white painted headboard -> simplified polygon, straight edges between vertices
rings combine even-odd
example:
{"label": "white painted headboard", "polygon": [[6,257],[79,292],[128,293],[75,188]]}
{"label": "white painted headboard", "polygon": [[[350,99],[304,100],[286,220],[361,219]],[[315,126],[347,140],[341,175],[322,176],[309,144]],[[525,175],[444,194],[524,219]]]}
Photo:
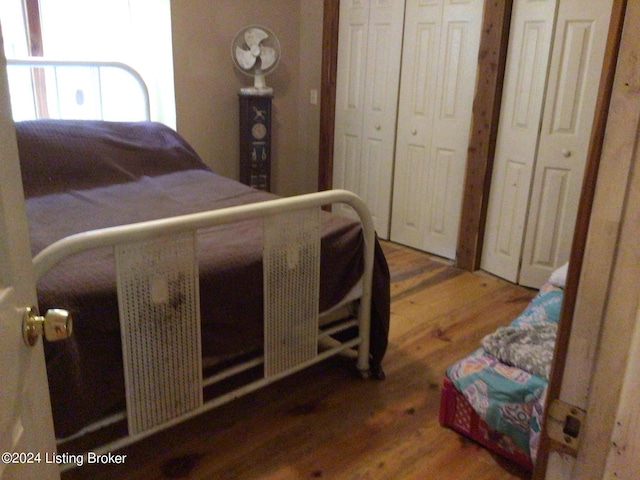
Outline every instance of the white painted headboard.
{"label": "white painted headboard", "polygon": [[118,62],[94,61],[54,60],[45,58],[32,57],[20,59],[6,59],[13,116],[15,121],[43,118],[70,119],[85,119],[123,121],[150,120],[150,106],[148,89],[141,75],[128,65]]}

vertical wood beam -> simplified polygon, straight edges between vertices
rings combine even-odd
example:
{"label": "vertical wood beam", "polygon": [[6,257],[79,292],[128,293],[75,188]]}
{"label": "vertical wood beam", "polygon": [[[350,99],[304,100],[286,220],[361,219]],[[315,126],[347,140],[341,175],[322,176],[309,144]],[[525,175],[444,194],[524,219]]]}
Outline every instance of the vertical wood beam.
{"label": "vertical wood beam", "polygon": [[[44,56],[44,52],[40,11],[39,0],[24,0],[23,7],[27,25],[27,39],[29,51],[29,55],[35,57],[40,57]],[[32,77],[33,87],[35,91],[35,99],[38,118],[48,118],[48,112],[45,77],[45,70],[42,68],[32,68]]]}
{"label": "vertical wood beam", "polygon": [[323,21],[322,59],[320,115],[320,122],[318,190],[326,190],[332,188],[335,111],[336,81],[338,46],[339,12],[340,0],[324,0]]}
{"label": "vertical wood beam", "polygon": [[460,225],[456,255],[456,267],[471,271],[479,268],[484,232],[499,120],[513,0],[493,0],[485,2],[482,30],[478,62],[478,77],[473,106],[472,122],[468,152]]}
{"label": "vertical wood beam", "polygon": [[27,38],[30,56],[44,56],[43,47],[39,0],[25,0],[23,6],[27,23]]}

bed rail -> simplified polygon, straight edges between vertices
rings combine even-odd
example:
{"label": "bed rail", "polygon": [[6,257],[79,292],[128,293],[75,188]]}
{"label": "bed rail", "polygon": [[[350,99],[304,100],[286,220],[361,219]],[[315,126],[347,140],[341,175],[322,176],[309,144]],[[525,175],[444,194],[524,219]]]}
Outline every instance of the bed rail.
{"label": "bed rail", "polygon": [[[353,349],[357,349],[357,367],[365,377],[369,374],[370,321],[375,237],[373,221],[367,206],[361,199],[351,192],[343,190],[331,190],[193,214],[85,232],[64,238],[44,249],[33,260],[37,279],[41,278],[52,268],[67,257],[93,248],[110,246],[117,250],[119,245],[155,240],[161,237],[189,234],[203,228],[262,217],[265,223],[279,215],[316,210],[318,219],[321,206],[337,203],[349,205],[356,211],[362,225],[364,240],[364,271],[361,283],[362,289],[357,319],[345,322],[344,329],[358,325],[358,337],[342,342],[336,342],[327,350],[320,351],[317,347],[319,338],[331,334],[333,330],[318,333],[317,318],[319,314],[316,309],[315,329],[316,333],[314,350],[312,356],[306,356],[269,373],[266,365],[263,377],[225,394],[207,401],[178,415],[132,433],[130,427],[128,436],[116,440],[94,450],[104,453],[123,447],[267,385],[329,357]],[[202,379],[200,385],[206,385],[265,362],[265,358],[270,354],[265,340],[265,353],[263,358],[249,360],[246,365],[236,366],[219,374],[214,378]],[[269,291],[265,285],[265,318],[267,318],[267,308]],[[282,296],[282,288],[279,284],[277,294]],[[127,416],[132,415],[127,402]],[[300,303],[290,301],[284,303],[295,304]]]}
{"label": "bed rail", "polygon": [[142,76],[130,66],[121,62],[103,61],[61,60],[39,57],[6,59],[10,91],[17,92],[11,96],[14,120],[26,120],[42,118],[107,120],[122,121],[150,120],[150,104],[148,88]]}

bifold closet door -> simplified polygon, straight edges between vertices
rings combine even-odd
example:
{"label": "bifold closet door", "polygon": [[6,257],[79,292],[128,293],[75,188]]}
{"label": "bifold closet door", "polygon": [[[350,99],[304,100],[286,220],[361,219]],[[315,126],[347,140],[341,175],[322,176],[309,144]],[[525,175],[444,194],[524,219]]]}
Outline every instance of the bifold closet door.
{"label": "bifold closet door", "polygon": [[[333,187],[348,189],[359,195],[371,209],[378,234],[381,238],[388,239],[398,94],[405,0],[341,0],[340,5],[334,151]],[[335,207],[339,211],[349,214],[348,207]]]}
{"label": "bifold closet door", "polygon": [[545,106],[524,243],[519,283],[526,286],[540,286],[557,267],[569,259],[595,110],[613,0],[560,0],[556,25],[556,36],[551,61],[549,85]]}
{"label": "bifold closet door", "polygon": [[502,102],[487,215],[484,245],[481,262],[481,268],[505,279],[517,282],[532,178],[537,153],[548,67],[555,22],[557,0],[529,1],[516,0],[513,6],[508,53],[504,81]]}
{"label": "bifold closet door", "polygon": [[[503,101],[503,113],[501,117],[481,268],[522,285],[539,288],[553,270],[569,259],[600,78],[613,0],[561,0],[558,4],[548,69],[541,65],[534,70],[536,84],[541,82],[541,72],[548,72],[546,92],[538,102],[537,86],[529,91],[519,79],[526,79],[532,64],[539,65],[533,55],[541,39],[550,36],[549,26],[542,27],[543,20],[538,18],[520,18],[519,12],[532,6],[535,2],[520,0],[515,3],[514,30],[521,33],[512,37],[517,41],[509,47],[507,73],[515,84],[507,83]],[[547,48],[545,43],[541,43],[540,50]],[[526,120],[521,126],[518,118]]]}
{"label": "bifold closet door", "polygon": [[460,217],[473,101],[476,85],[477,62],[484,2],[480,0],[407,0],[398,119],[391,235],[391,240],[449,258],[455,258]]}

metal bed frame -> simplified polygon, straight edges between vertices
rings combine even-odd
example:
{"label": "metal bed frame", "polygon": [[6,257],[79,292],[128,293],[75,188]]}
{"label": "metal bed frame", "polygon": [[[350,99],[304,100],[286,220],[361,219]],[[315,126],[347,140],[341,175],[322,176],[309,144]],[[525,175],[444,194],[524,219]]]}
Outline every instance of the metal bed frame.
{"label": "metal bed frame", "polygon": [[[163,246],[174,244],[177,251],[184,251],[181,235],[191,235],[198,229],[256,218],[279,225],[290,222],[291,214],[309,215],[319,222],[321,206],[334,203],[343,203],[352,207],[358,215],[362,224],[364,239],[364,271],[361,282],[362,287],[357,318],[345,320],[326,329],[319,327],[319,313],[307,318],[291,318],[307,326],[318,335],[310,339],[313,350],[281,366],[270,358],[287,357],[298,347],[289,345],[290,340],[286,333],[276,334],[276,342],[265,342],[263,356],[229,368],[209,378],[200,378],[197,387],[201,389],[261,364],[265,364],[265,375],[259,379],[213,399],[203,402],[201,394],[195,405],[177,414],[170,411],[158,418],[148,420],[150,413],[143,408],[131,408],[130,396],[141,390],[148,376],[157,376],[156,362],[132,364],[125,354],[125,371],[135,367],[136,375],[125,379],[127,395],[127,416],[130,435],[95,449],[95,453],[106,453],[123,447],[267,385],[325,359],[351,349],[357,349],[357,368],[366,379],[370,374],[369,351],[371,290],[374,255],[375,235],[372,217],[365,203],[353,193],[343,190],[331,190],[194,214],[91,231],[69,236],[47,247],[33,259],[37,280],[66,257],[94,248],[110,246],[117,250],[132,245],[144,245],[135,255],[139,259],[140,252],[149,250],[147,242],[162,239]],[[283,292],[281,283],[274,289],[269,289],[267,269],[265,268],[265,294],[272,296],[265,298],[265,318],[290,317],[297,313],[270,307],[274,294],[290,299],[284,303],[295,307],[306,300],[297,297],[300,293],[298,281],[289,282],[289,288]],[[327,350],[319,351],[318,343],[321,339],[354,326],[358,326],[358,336],[343,343],[338,342]],[[307,245],[320,242],[319,235],[299,235],[294,231],[293,238],[285,240],[287,250],[301,256]],[[293,270],[296,279],[309,277],[309,262],[298,261]],[[266,245],[263,260],[265,265],[278,261],[279,251]],[[184,341],[189,342],[200,332],[199,321],[191,324]],[[317,287],[305,292],[310,300],[317,299],[319,294]],[[163,348],[174,348],[181,340],[173,338]],[[118,284],[124,267],[121,262],[117,262]],[[196,294],[192,299],[197,310],[198,298]],[[265,319],[265,335],[271,326]],[[177,376],[169,374],[166,378],[172,378],[179,383]],[[309,338],[303,338],[302,342],[309,345]],[[299,224],[299,217],[295,217],[293,223]],[[186,263],[194,262],[196,258],[189,258]],[[144,329],[142,336],[148,335],[148,329]]]}
{"label": "metal bed frame", "polygon": [[123,62],[104,61],[62,60],[39,57],[30,57],[26,58],[17,58],[7,59],[7,67],[9,72],[17,69],[26,68],[32,70],[32,80],[31,89],[34,106],[37,104],[38,93],[34,76],[36,71],[46,72],[51,71],[54,76],[54,81],[55,91],[47,93],[53,93],[56,99],[59,98],[58,70],[75,69],[79,68],[89,70],[95,70],[98,76],[99,90],[100,119],[104,119],[103,114],[104,110],[103,106],[102,73],[102,69],[113,69],[121,71],[128,75],[133,81],[138,86],[143,103],[142,107],[141,118],[145,120],[150,120],[151,116],[150,111],[150,104],[148,87],[140,74],[134,69]]}
{"label": "metal bed frame", "polygon": [[[66,237],[49,246],[35,256],[33,262],[37,280],[69,256],[98,247],[112,247],[115,254],[125,376],[126,412],[117,414],[84,428],[79,433],[58,442],[63,443],[127,418],[128,435],[93,449],[97,453],[106,453],[121,448],[265,386],[334,355],[345,354],[356,359],[356,366],[364,378],[370,376],[370,328],[373,264],[376,237],[371,213],[365,203],[353,193],[345,190],[331,190],[193,214],[90,231]],[[263,222],[264,330],[265,343],[262,356],[228,368],[208,378],[203,377],[200,338],[200,321],[195,234],[200,229],[258,218]],[[364,273],[349,300],[358,300],[357,313],[339,321],[321,322],[322,314],[318,310],[319,287],[320,223],[322,206],[345,203],[354,210],[362,226],[364,241]],[[184,280],[180,297],[188,299],[176,323],[166,322],[168,330],[144,325],[158,312],[157,307],[166,301],[168,278],[177,273]],[[261,365],[265,367],[263,376],[229,392],[205,401],[203,393],[204,388]],[[8,60],[9,65],[36,67],[47,65],[96,66],[93,62],[53,62],[42,59]],[[340,343],[331,336],[357,326],[358,336]],[[157,350],[158,341],[162,346],[160,356],[180,361],[145,361],[146,353]],[[117,66],[131,72],[147,92],[141,77],[126,65],[103,62],[99,65]],[[147,298],[136,299],[141,281],[148,284]],[[150,378],[163,378],[160,392],[154,387]],[[171,402],[162,402],[163,390],[171,395]],[[300,338],[292,338],[290,332],[293,324]],[[129,323],[141,323],[141,329],[129,328]],[[167,262],[167,258],[178,258],[175,262]],[[75,464],[68,464],[63,469],[73,468]],[[166,366],[179,365],[178,370]]]}

